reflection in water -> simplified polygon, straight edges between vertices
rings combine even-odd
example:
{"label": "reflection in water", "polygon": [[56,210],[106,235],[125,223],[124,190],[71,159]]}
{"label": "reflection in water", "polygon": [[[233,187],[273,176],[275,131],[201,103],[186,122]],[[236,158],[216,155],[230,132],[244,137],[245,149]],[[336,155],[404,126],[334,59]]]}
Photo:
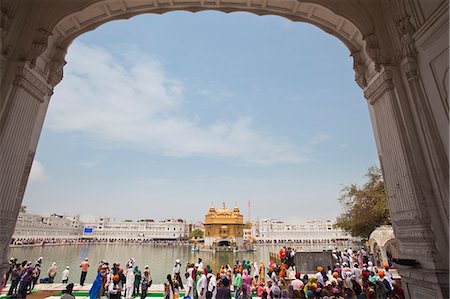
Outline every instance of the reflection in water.
{"label": "reflection in water", "polygon": [[122,268],[130,257],[134,257],[138,266],[142,268],[146,265],[150,266],[152,277],[154,283],[163,283],[167,274],[171,272],[176,259],[180,259],[184,268],[189,261],[195,263],[200,256],[205,265],[210,265],[214,272],[218,272],[221,266],[227,264],[234,265],[236,259],[243,260],[258,261],[262,260],[265,262],[269,262],[269,252],[280,250],[276,247],[272,246],[256,246],[256,252],[241,252],[237,253],[227,252],[222,252],[214,254],[211,252],[191,252],[190,247],[186,246],[170,247],[157,247],[146,245],[69,245],[65,246],[47,246],[16,248],[11,249],[11,256],[17,258],[19,262],[26,260],[34,262],[41,256],[43,257],[43,270],[40,278],[45,277],[52,262],[56,262],[58,267],[58,272],[55,282],[60,282],[63,268],[70,265],[70,274],[69,281],[75,283],[79,282],[80,275],[81,271],[79,265],[86,257],[89,259],[91,266],[88,272],[86,281],[91,284],[95,278],[97,266],[99,261],[105,259],[112,265],[113,262],[120,262]]}

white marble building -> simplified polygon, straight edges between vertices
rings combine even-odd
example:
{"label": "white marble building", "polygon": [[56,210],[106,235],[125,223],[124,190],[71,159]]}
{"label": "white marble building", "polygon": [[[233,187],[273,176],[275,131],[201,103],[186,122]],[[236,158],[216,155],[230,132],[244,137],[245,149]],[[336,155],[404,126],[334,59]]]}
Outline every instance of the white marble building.
{"label": "white marble building", "polygon": [[101,217],[91,222],[82,222],[79,215],[59,215],[55,214],[47,215],[40,215],[27,213],[24,206],[19,214],[15,230],[12,239],[12,244],[18,245],[25,244],[39,244],[43,242],[53,243],[85,241],[94,240],[98,242],[139,242],[162,241],[178,241],[187,240],[191,231],[191,225],[182,219],[168,219],[160,221],[155,221],[151,219],[145,219],[137,221],[125,220],[127,221],[111,221],[109,217]]}
{"label": "white marble building", "polygon": [[67,240],[65,241],[74,240],[78,240],[82,231],[82,224],[80,220],[80,216],[67,214],[61,215],[56,214],[46,215],[40,215],[27,213],[25,207],[22,208],[19,214],[15,230],[12,239],[12,243],[17,244],[25,244],[34,241],[46,241],[51,242],[55,240]]}
{"label": "white marble building", "polygon": [[346,242],[354,239],[346,232],[340,229],[333,228],[334,221],[328,220],[314,220],[295,223],[287,223],[274,219],[261,219],[253,223],[252,230],[252,234],[257,243],[297,243],[295,244],[302,243],[302,244],[309,243],[311,244],[316,243],[329,244],[339,242]]}
{"label": "white marble building", "polygon": [[102,239],[106,241],[134,241],[144,241],[144,242],[161,240],[162,241],[188,240],[191,230],[191,225],[182,219],[168,219],[160,221],[155,221],[150,219],[146,219],[137,221],[111,221],[110,218],[104,217],[94,222],[87,223],[83,223],[83,238],[88,239],[93,238]]}

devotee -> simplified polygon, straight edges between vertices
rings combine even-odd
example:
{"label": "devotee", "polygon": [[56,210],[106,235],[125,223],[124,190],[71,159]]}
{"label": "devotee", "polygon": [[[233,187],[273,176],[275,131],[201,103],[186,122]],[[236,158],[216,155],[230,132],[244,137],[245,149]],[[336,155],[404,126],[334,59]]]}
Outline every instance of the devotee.
{"label": "devotee", "polygon": [[304,286],[304,284],[302,280],[300,280],[301,274],[300,272],[296,272],[295,277],[295,278],[291,283],[292,288],[293,286],[293,292],[294,298],[300,298],[300,294],[303,290]]}
{"label": "devotee", "polygon": [[267,282],[265,289],[265,293],[267,293],[267,299],[272,299],[272,295],[271,293],[273,284],[272,286],[272,280],[269,279]]}
{"label": "devotee", "polygon": [[251,294],[251,284],[252,278],[249,276],[247,268],[243,270],[242,281],[242,285],[246,287],[246,294]]}
{"label": "devotee", "polygon": [[[275,284],[274,285],[271,289],[270,296],[270,298],[275,299],[277,299],[281,297],[281,290],[279,286]],[[269,296],[268,297],[269,299]]]}
{"label": "devotee", "polygon": [[137,264],[134,269],[134,273],[135,277],[134,282],[133,296],[135,296],[139,294],[140,292],[141,276],[141,272],[138,267]]}
{"label": "devotee", "polygon": [[207,278],[208,282],[207,299],[216,299],[217,291],[217,283],[216,276],[211,273],[208,273]]}
{"label": "devotee", "polygon": [[24,269],[20,278],[20,283],[18,293],[21,298],[25,298],[28,292],[29,286],[32,280],[32,273],[34,268],[31,261],[29,261],[26,265]]}
{"label": "devotee", "polygon": [[74,297],[73,294],[72,295],[74,285],[75,284],[71,283],[67,285],[66,288],[65,292],[62,293],[64,293],[61,297],[61,299],[75,299],[75,295]]}
{"label": "devotee", "polygon": [[70,271],[69,270],[70,267],[68,266],[66,266],[65,270],[62,271],[62,283],[64,284],[68,283]]}
{"label": "devotee", "polygon": [[39,257],[35,264],[32,275],[32,280],[30,284],[29,291],[30,293],[34,288],[34,287],[38,280],[40,276],[42,268],[42,263],[43,257]]}
{"label": "devotee", "polygon": [[110,283],[108,287],[108,291],[109,297],[111,299],[119,299],[121,296],[121,292],[122,290],[119,284],[120,278],[118,274],[115,274],[113,278],[113,283]]}
{"label": "devotee", "polygon": [[236,269],[236,273],[233,282],[233,284],[235,296],[236,299],[239,297],[240,288],[242,284],[242,277],[239,269]]}
{"label": "devotee", "polygon": [[172,271],[172,276],[174,280],[178,281],[178,283],[181,289],[183,289],[183,286],[181,277],[180,273],[181,269],[181,261],[178,259],[176,259],[175,264]]}
{"label": "devotee", "polygon": [[80,265],[81,270],[80,283],[81,286],[84,286],[84,284],[86,277],[88,269],[90,265],[89,266],[88,258],[85,258],[85,259]]}
{"label": "devotee", "polygon": [[11,284],[8,292],[7,295],[10,296],[17,293],[17,289],[19,284],[22,270],[22,264],[17,264],[17,262],[14,266],[14,267],[11,272]]}
{"label": "devotee", "polygon": [[93,283],[89,292],[89,295],[90,299],[96,299],[100,297],[102,282],[102,271],[98,271],[97,276]]}
{"label": "devotee", "polygon": [[54,281],[55,276],[56,278],[57,273],[57,269],[56,262],[53,262],[51,267],[49,269],[47,273],[49,280],[48,282],[51,283],[55,282]]}
{"label": "devotee", "polygon": [[166,278],[167,279],[165,283],[164,284],[164,299],[173,299],[174,293],[174,288],[172,278],[170,274],[168,274]]}
{"label": "devotee", "polygon": [[125,290],[125,294],[127,299],[131,299],[133,294],[135,278],[135,275],[133,269],[133,263],[129,263],[128,266],[128,268],[126,274]]}
{"label": "devotee", "polygon": [[196,271],[198,271],[200,276],[197,282],[197,290],[198,298],[201,299],[206,299],[207,282],[207,279],[203,268],[200,268]]}
{"label": "devotee", "polygon": [[265,275],[266,275],[265,271],[265,267],[263,262],[261,259],[260,264],[258,270],[260,282],[264,283],[265,281]]}
{"label": "devotee", "polygon": [[194,299],[194,284],[192,276],[189,272],[187,272],[185,273],[186,283],[186,293],[185,297],[190,297],[188,298]]}
{"label": "devotee", "polygon": [[221,280],[218,285],[216,298],[219,299],[231,299],[231,294],[228,284],[227,286],[223,285],[223,280]]}

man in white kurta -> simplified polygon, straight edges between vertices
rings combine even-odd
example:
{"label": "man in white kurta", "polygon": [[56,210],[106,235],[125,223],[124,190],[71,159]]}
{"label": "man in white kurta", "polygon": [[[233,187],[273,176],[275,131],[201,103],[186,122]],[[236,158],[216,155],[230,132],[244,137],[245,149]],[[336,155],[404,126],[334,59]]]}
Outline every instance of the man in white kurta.
{"label": "man in white kurta", "polygon": [[217,284],[215,275],[208,273],[207,278],[208,279],[209,279],[208,287],[208,291],[212,293],[212,295],[211,299],[216,299],[217,291]]}
{"label": "man in white kurta", "polygon": [[197,271],[200,273],[200,277],[197,282],[197,289],[198,299],[206,299],[206,293],[208,285],[207,284],[207,279],[203,269],[199,268]]}
{"label": "man in white kurta", "polygon": [[127,299],[131,299],[133,294],[134,284],[135,279],[135,275],[133,271],[133,264],[129,264],[129,266],[126,273],[126,297]]}

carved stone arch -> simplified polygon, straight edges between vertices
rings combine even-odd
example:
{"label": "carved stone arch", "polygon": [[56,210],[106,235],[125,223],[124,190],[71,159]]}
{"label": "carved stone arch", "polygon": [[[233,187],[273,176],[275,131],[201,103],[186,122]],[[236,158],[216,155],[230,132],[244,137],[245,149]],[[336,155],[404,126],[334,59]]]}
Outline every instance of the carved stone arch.
{"label": "carved stone arch", "polygon": [[379,52],[377,37],[373,32],[373,24],[364,7],[353,2],[337,3],[318,0],[311,0],[307,2],[300,2],[296,0],[275,1],[271,0],[238,0],[232,1],[210,0],[200,0],[188,2],[173,0],[150,0],[146,1],[124,0],[105,0],[91,3],[78,10],[69,10],[57,23],[53,23],[48,39],[48,46],[38,57],[34,57],[32,68],[36,63],[36,68],[47,78],[47,82],[53,87],[61,81],[63,75],[64,57],[72,41],[81,34],[93,30],[105,23],[115,20],[128,19],[135,16],[148,13],[159,14],[174,11],[185,11],[196,12],[208,10],[215,10],[227,13],[232,12],[247,12],[259,15],[277,15],[296,22],[305,22],[318,27],[342,41],[349,50],[354,60],[355,79],[361,88],[365,88],[369,77],[367,65],[373,61],[377,66],[381,65],[376,58]]}

